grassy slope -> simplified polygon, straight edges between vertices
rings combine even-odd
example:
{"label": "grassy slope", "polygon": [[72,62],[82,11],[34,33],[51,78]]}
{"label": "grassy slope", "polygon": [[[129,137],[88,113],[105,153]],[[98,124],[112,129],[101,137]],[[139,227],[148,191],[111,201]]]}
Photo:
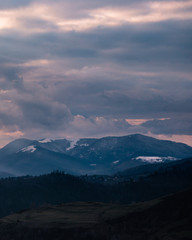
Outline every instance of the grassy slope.
{"label": "grassy slope", "polygon": [[192,189],[190,189],[161,199],[130,205],[122,205],[98,203],[87,203],[83,202],[73,203],[68,203],[56,206],[49,206],[25,211],[0,219],[0,226],[1,240],[6,240],[10,239],[15,240],[25,239],[48,240],[54,239],[55,240],[68,239],[72,240],[113,239],[123,240],[128,239],[166,240],[183,240],[192,239],[192,230],[191,226],[192,214]]}

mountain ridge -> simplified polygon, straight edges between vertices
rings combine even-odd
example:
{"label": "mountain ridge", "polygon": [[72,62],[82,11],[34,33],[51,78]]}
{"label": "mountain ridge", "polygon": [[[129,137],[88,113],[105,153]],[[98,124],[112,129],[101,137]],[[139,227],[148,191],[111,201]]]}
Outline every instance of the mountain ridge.
{"label": "mountain ridge", "polygon": [[68,139],[42,139],[38,140],[18,139],[8,144],[4,147],[0,149],[0,169],[11,169],[21,173],[22,174],[37,175],[47,173],[57,169],[78,175],[83,174],[112,174],[134,167],[146,164],[153,164],[161,162],[167,162],[192,156],[192,147],[182,143],[178,143],[165,140],[160,140],[139,134],[134,134],[132,135],[114,137],[114,136],[99,138],[82,138],[75,141]]}

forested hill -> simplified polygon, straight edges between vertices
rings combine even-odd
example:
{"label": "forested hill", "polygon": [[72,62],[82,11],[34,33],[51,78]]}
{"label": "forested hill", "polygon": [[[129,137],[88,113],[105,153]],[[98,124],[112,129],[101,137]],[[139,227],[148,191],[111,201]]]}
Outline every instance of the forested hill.
{"label": "forested hill", "polygon": [[192,184],[192,158],[187,160],[178,168],[174,166],[171,168],[155,172],[146,177],[141,177],[135,181],[131,179],[118,184],[106,185],[88,182],[83,179],[60,172],[56,172],[38,177],[29,177],[31,176],[12,178],[0,179],[0,216],[4,216],[27,208],[31,208],[48,204],[58,204],[66,202],[86,201],[99,202],[127,203],[138,202],[148,200],[181,190],[191,186]]}

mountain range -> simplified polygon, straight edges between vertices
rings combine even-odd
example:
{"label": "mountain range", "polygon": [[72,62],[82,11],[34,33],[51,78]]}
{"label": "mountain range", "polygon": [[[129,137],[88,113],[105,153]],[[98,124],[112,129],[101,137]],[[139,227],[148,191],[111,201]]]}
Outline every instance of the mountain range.
{"label": "mountain range", "polygon": [[192,147],[182,143],[178,143],[165,140],[160,140],[139,134],[118,137],[88,138],[84,138],[76,140],[62,139],[43,139],[39,140],[19,139],[9,143],[4,147],[0,149],[0,177],[10,176],[37,175],[53,172],[52,171],[58,170],[75,175],[82,175],[86,174],[90,175],[97,174],[114,174],[135,167],[152,164],[170,162],[192,156]]}

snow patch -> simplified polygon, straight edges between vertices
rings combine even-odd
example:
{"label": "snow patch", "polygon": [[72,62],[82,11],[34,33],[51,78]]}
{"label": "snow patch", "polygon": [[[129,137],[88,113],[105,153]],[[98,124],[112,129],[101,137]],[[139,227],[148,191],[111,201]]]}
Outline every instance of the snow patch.
{"label": "snow patch", "polygon": [[139,156],[135,159],[138,160],[140,160],[144,162],[153,163],[158,163],[163,162],[167,160],[173,161],[178,159],[175,158],[173,157],[167,157],[151,156]]}
{"label": "snow patch", "polygon": [[36,151],[36,147],[33,145],[34,146],[29,146],[21,149],[20,152],[31,152],[32,153]]}
{"label": "snow patch", "polygon": [[173,161],[178,160],[177,158],[173,157],[168,156],[170,157],[165,157],[166,160],[169,160]]}
{"label": "snow patch", "polygon": [[140,156],[136,158],[136,160],[140,160],[144,162],[155,163],[159,162],[163,162],[162,158],[157,156]]}
{"label": "snow patch", "polygon": [[79,144],[80,147],[85,146],[85,147],[90,145],[88,144],[84,143],[86,144]]}
{"label": "snow patch", "polygon": [[76,144],[79,140],[80,139],[76,139],[70,140],[68,138],[69,143],[70,141],[70,145],[67,149],[66,147],[66,150],[70,150],[74,148],[76,145]]}
{"label": "snow patch", "polygon": [[40,140],[37,142],[42,143],[49,143],[53,141],[54,141],[54,139],[48,138]]}
{"label": "snow patch", "polygon": [[119,160],[115,161],[114,160],[113,164],[116,164],[120,162]]}

